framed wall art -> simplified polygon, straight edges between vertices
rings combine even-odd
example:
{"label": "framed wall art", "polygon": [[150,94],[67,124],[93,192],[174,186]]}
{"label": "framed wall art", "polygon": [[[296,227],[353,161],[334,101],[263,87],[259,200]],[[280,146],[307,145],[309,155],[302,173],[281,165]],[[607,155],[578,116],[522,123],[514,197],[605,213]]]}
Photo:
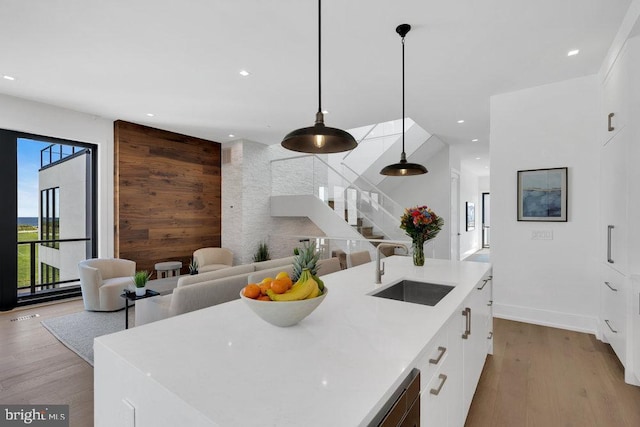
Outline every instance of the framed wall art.
{"label": "framed wall art", "polygon": [[567,183],[568,167],[547,169],[525,170],[517,171],[517,221],[567,222]]}
{"label": "framed wall art", "polygon": [[475,204],[472,202],[466,202],[466,231],[471,231],[475,229]]}

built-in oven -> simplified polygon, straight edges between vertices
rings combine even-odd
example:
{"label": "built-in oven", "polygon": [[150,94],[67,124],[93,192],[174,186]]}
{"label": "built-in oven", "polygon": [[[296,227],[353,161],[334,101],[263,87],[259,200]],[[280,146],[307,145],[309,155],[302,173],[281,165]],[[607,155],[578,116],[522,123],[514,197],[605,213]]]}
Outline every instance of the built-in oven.
{"label": "built-in oven", "polygon": [[369,427],[418,427],[420,424],[420,371],[414,368],[395,391],[371,422]]}

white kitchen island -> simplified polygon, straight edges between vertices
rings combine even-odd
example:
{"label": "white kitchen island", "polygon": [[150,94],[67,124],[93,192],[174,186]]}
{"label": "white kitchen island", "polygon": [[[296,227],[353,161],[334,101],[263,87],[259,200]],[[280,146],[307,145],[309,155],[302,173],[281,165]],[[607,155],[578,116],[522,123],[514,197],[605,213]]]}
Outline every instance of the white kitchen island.
{"label": "white kitchen island", "polygon": [[[280,328],[267,323],[258,317],[240,300],[227,303],[97,338],[94,345],[95,361],[95,426],[191,426],[351,426],[368,425],[415,366],[422,370],[423,394],[427,398],[425,368],[436,339],[445,336],[445,328],[454,329],[449,335],[459,337],[469,325],[459,311],[478,288],[490,281],[491,264],[427,259],[424,267],[414,267],[410,257],[395,256],[385,259],[386,271],[380,286],[374,283],[374,262],[324,276],[323,280],[330,292],[326,299],[312,314],[295,326]],[[396,282],[400,279],[411,279],[456,286],[434,307],[374,297],[369,294]],[[484,345],[479,354],[464,356],[479,359],[480,370],[490,346]],[[479,373],[472,379],[474,389]],[[464,416],[449,418],[464,421]]]}

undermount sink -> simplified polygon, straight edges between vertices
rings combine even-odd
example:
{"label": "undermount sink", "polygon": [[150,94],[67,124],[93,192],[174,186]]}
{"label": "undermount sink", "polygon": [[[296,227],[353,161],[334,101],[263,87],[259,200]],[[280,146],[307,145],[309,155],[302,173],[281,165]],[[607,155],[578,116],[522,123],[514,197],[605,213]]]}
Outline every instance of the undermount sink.
{"label": "undermount sink", "polygon": [[376,293],[372,294],[372,296],[432,306],[434,306],[446,296],[455,287],[453,286],[409,280],[403,280]]}

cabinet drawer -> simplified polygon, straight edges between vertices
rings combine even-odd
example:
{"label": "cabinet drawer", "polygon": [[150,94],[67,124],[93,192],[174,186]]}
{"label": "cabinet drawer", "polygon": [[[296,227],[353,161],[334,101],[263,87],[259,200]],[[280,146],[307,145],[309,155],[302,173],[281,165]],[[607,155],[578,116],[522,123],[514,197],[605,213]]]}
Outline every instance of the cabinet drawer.
{"label": "cabinet drawer", "polygon": [[439,332],[419,358],[416,367],[420,370],[422,379],[421,382],[421,389],[423,393],[427,385],[445,362],[449,354],[448,341],[448,337],[446,329]]}
{"label": "cabinet drawer", "polygon": [[626,344],[627,328],[626,317],[627,313],[626,306],[627,285],[625,277],[609,269],[609,271],[605,271],[601,285],[601,304],[600,327],[605,339],[613,348],[623,365],[626,363]]}

